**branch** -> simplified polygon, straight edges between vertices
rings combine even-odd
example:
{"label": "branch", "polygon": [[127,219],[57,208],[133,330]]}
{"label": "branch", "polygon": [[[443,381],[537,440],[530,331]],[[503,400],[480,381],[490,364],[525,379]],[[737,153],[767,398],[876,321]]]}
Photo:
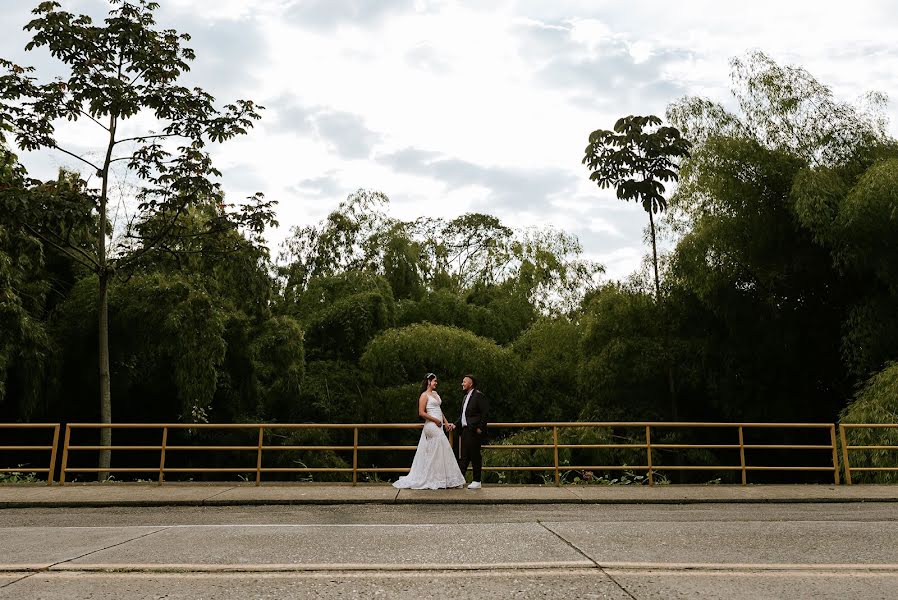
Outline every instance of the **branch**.
{"label": "branch", "polygon": [[84,158],[60,147],[54,143],[52,148],[62,152],[71,156],[81,161],[90,166],[98,173],[102,172],[101,168]]}
{"label": "branch", "polygon": [[88,118],[105,130],[108,131],[108,128],[91,115],[83,110],[79,108],[78,111],[79,113]]}
{"label": "branch", "polygon": [[144,69],[144,70],[140,72],[136,75],[134,77],[126,86],[127,87],[131,87],[145,74],[148,69]]}
{"label": "branch", "polygon": [[127,267],[138,260],[142,256],[147,253],[158,245],[162,243],[167,234],[174,226],[177,220],[187,207],[187,203],[185,202],[180,205],[169,223],[163,227],[158,235],[148,243],[144,243],[143,247],[138,250],[129,257],[120,263],[123,267]]}
{"label": "branch", "polygon": [[70,241],[71,234],[71,230],[68,230],[64,239],[58,234],[51,231],[51,235],[55,236],[59,241],[67,247],[78,252],[82,256],[89,262],[99,268],[99,261],[89,254],[84,250]]}
{"label": "branch", "polygon": [[168,134],[157,134],[145,136],[137,136],[129,138],[125,138],[120,140],[115,141],[114,144],[119,144],[124,142],[141,140],[145,140],[159,138],[180,137],[189,138],[189,136],[177,133],[172,133]]}
{"label": "branch", "polygon": [[[89,269],[95,272],[99,267],[98,263],[89,255],[79,248],[72,246],[64,247],[54,241],[44,234],[28,225],[24,225],[27,231],[44,242],[50,245],[76,262]],[[73,254],[70,250],[77,250],[79,254],[86,257],[87,261],[82,260],[77,254]]]}

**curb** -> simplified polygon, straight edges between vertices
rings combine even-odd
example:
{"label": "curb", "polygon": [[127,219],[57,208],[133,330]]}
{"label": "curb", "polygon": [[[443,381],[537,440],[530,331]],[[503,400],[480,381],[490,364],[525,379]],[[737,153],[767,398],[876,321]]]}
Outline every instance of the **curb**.
{"label": "curb", "polygon": [[0,509],[71,508],[97,508],[194,507],[275,506],[290,506],[391,505],[537,505],[579,504],[586,505],[691,505],[714,504],[833,504],[880,503],[898,503],[898,497],[856,497],[844,498],[822,497],[803,497],[799,498],[746,498],[732,499],[710,498],[649,498],[639,499],[617,498],[591,499],[563,498],[531,499],[500,498],[496,499],[478,498],[455,500],[434,498],[381,500],[353,499],[273,499],[197,500],[131,500],[81,501],[10,501],[0,502]]}

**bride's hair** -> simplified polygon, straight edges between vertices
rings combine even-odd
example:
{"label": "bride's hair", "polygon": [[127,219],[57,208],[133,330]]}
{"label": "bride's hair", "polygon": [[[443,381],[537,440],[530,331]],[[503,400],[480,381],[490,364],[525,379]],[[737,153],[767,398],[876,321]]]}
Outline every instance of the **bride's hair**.
{"label": "bride's hair", "polygon": [[421,387],[419,393],[423,393],[428,390],[431,381],[437,377],[434,373],[428,373],[422,382]]}

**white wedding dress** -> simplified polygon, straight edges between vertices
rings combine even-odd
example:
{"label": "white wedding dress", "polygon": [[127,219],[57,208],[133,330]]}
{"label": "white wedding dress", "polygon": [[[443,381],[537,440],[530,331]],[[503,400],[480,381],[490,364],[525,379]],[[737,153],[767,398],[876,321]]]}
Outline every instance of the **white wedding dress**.
{"label": "white wedding dress", "polygon": [[[464,485],[465,479],[459,468],[448,439],[440,426],[429,420],[425,424],[414,457],[409,474],[398,479],[392,486],[403,489],[436,489],[457,487]],[[442,421],[441,400],[437,394],[428,394],[426,413]]]}

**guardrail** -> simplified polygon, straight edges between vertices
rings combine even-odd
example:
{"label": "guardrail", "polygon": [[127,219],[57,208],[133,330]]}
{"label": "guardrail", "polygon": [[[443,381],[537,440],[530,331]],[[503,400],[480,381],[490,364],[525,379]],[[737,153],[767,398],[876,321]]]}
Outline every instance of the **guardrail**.
{"label": "guardrail", "polygon": [[[161,486],[166,473],[242,473],[255,472],[255,483],[260,486],[262,473],[352,473],[352,484],[358,483],[358,473],[373,472],[402,472],[408,469],[394,468],[358,468],[358,455],[359,451],[375,451],[416,450],[414,446],[359,445],[359,430],[382,429],[421,429],[423,424],[115,424],[74,423],[66,425],[59,484],[64,485],[68,472],[97,473],[101,472],[156,473]],[[72,468],[68,462],[70,452],[99,450],[124,451],[159,451],[159,467],[119,467],[107,468],[85,467]],[[262,467],[262,458],[264,453],[281,451],[353,451],[353,468],[325,467]],[[74,445],[70,443],[72,431],[78,429],[128,429],[159,430],[161,437],[160,445]],[[167,453],[178,451],[200,452],[207,451],[251,451],[256,453],[255,465],[251,467],[166,467]],[[353,430],[353,445],[264,445],[264,430],[301,430]],[[168,445],[168,438],[171,430],[201,430],[258,430],[258,442],[254,445]]]}
{"label": "guardrail", "polygon": [[[566,470],[599,471],[646,471],[649,485],[654,485],[654,474],[659,471],[741,471],[741,484],[746,485],[748,471],[817,471],[832,472],[835,484],[839,484],[839,471],[835,429],[835,424],[819,423],[731,423],[675,422],[548,422],[544,423],[502,423],[489,426],[497,428],[507,427],[552,429],[553,444],[542,444],[512,445],[508,444],[484,446],[489,449],[553,449],[554,464],[549,466],[503,467],[484,467],[484,470],[496,471],[511,470],[554,471],[555,484],[560,485],[560,466],[558,456],[558,449],[630,449],[645,450],[645,465],[565,465]],[[676,449],[739,449],[740,465],[653,465],[652,454],[653,450],[671,450]],[[644,428],[644,442],[623,444],[570,444],[558,443],[558,429],[581,427],[594,428]],[[745,451],[760,450],[825,450],[832,454],[832,466],[777,466],[748,464]],[[792,429],[829,430],[829,444],[745,444],[745,431],[754,429]],[[652,430],[667,429],[701,429],[732,429],[738,442],[729,444],[677,444],[652,442]]]}
{"label": "guardrail", "polygon": [[861,450],[868,451],[872,450],[883,451],[891,451],[896,452],[896,461],[898,461],[898,445],[848,445],[846,430],[873,429],[898,429],[898,424],[840,424],[839,426],[843,460],[845,473],[845,483],[852,486],[852,472],[898,472],[898,466],[882,467],[852,467],[850,461],[849,451],[854,450]]}
{"label": "guardrail", "polygon": [[[359,473],[405,473],[409,467],[359,467],[359,452],[400,451],[414,451],[414,445],[375,445],[359,443],[360,432],[371,430],[420,429],[422,424],[123,424],[73,423],[66,426],[62,455],[59,483],[63,485],[68,474],[108,472],[153,473],[161,486],[167,473],[255,473],[255,485],[261,485],[263,473],[351,473],[353,485],[357,483]],[[561,470],[622,471],[646,471],[649,485],[654,485],[655,474],[660,471],[740,471],[742,485],[746,485],[749,471],[831,472],[835,484],[840,482],[835,425],[826,423],[584,422],[547,422],[543,423],[497,423],[489,425],[491,429],[537,429],[552,433],[552,444],[493,444],[484,446],[485,450],[508,450],[535,449],[552,450],[553,463],[549,465],[485,466],[484,471],[543,471],[554,473],[555,485],[561,485]],[[102,450],[159,452],[159,467],[74,467],[69,464],[70,453]],[[559,461],[559,449],[618,449],[645,450],[645,465],[562,465]],[[352,452],[352,467],[263,467],[263,454],[290,451],[317,452]],[[105,429],[158,430],[160,444],[140,445],[75,445],[70,442],[73,430],[97,430]],[[170,467],[165,464],[170,452],[213,452],[217,451],[245,451],[255,453],[255,464],[244,467]],[[739,464],[716,465],[653,465],[653,451],[686,449],[727,449],[739,451]],[[352,430],[353,445],[265,445],[265,430],[300,430]],[[168,443],[170,431],[185,430],[244,430],[257,431],[257,443],[250,445],[173,445]],[[808,465],[766,465],[750,464],[746,457],[746,450],[795,450],[826,451],[832,466]],[[606,443],[586,444],[559,443],[559,431],[570,428],[615,429],[637,429],[645,441],[621,444]],[[785,429],[828,432],[828,443],[802,444],[754,444],[745,442],[745,432],[759,429]],[[653,442],[653,431],[676,429],[703,429],[711,428],[732,430],[733,443],[694,444]]]}
{"label": "guardrail", "polygon": [[[41,452],[46,451],[50,453],[49,460],[47,468],[17,467],[6,467],[0,468],[0,473],[16,473],[20,472],[37,473],[46,473],[48,486],[53,484],[60,429],[60,424],[33,423],[0,423],[0,430],[47,430],[53,433],[50,445],[12,445],[0,443],[0,451],[31,452]],[[9,437],[4,435],[2,439],[6,441]]]}

